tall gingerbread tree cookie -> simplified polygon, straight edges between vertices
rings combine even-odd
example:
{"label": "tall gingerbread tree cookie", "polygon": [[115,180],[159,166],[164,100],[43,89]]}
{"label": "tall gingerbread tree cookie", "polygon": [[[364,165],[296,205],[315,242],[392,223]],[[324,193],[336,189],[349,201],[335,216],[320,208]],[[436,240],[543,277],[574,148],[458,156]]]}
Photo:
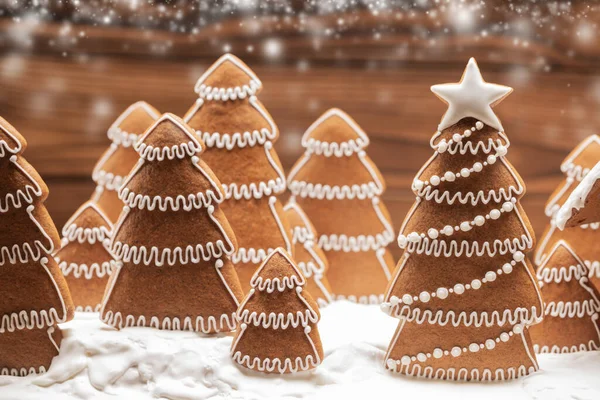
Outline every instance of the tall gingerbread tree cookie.
{"label": "tall gingerbread tree cookie", "polygon": [[317,326],[320,316],[318,305],[304,288],[306,281],[302,273],[285,250],[279,247],[269,255],[255,273],[251,280],[252,287],[237,312],[239,327],[232,344],[231,355],[235,362],[247,368],[266,373],[292,373],[309,370],[317,367],[323,359],[323,350]]}
{"label": "tall gingerbread tree cookie", "polygon": [[302,146],[306,149],[303,157],[298,160],[290,172],[288,179],[292,202],[299,204],[315,226],[318,233],[317,244],[324,251],[329,262],[328,278],[334,295],[337,299],[347,299],[355,302],[377,304],[381,302],[394,262],[386,246],[393,240],[394,234],[389,214],[379,197],[385,189],[384,181],[379,171],[365,151],[369,143],[368,137],[353,119],[339,109],[330,109],[311,125],[302,138]]}
{"label": "tall gingerbread tree cookie", "polygon": [[74,310],[67,284],[51,254],[60,246],[60,239],[54,224],[43,203],[48,195],[48,188],[37,172],[21,155],[25,150],[28,143],[5,119],[0,118],[0,294],[0,375],[22,376],[45,372],[59,351],[62,335],[57,325],[72,319]]}
{"label": "tall gingerbread tree cookie", "polygon": [[564,353],[581,351],[596,350],[600,348],[600,295],[596,287],[589,281],[587,268],[583,262],[566,242],[561,240],[554,245],[548,256],[539,268],[537,274],[545,304],[545,316],[543,322],[531,328],[531,334],[536,352],[541,353]]}
{"label": "tall gingerbread tree cookie", "polygon": [[573,210],[573,201],[569,202],[569,198],[576,199],[584,191],[580,189],[576,191],[576,187],[581,185],[591,191],[592,185],[587,185],[583,181],[590,182],[594,177],[587,178],[590,171],[600,159],[600,137],[596,135],[591,135],[580,143],[567,157],[560,166],[565,177],[550,197],[547,203],[545,211],[550,220],[540,240],[535,253],[535,261],[537,265],[541,265],[549,255],[550,250],[554,248],[555,244],[562,240],[566,241],[584,261],[590,273],[590,278],[596,285],[600,285],[600,248],[596,245],[600,237],[600,218],[580,223],[571,223],[563,230],[559,229],[558,211],[561,206],[567,205],[566,209]]}
{"label": "tall gingerbread tree cookie", "polygon": [[139,101],[128,107],[115,121],[108,130],[108,136],[112,143],[99,160],[94,169],[92,177],[97,185],[92,200],[99,205],[112,222],[116,222],[124,205],[118,196],[118,190],[126,177],[137,162],[139,158],[134,146],[145,130],[159,118],[160,114],[155,108],[143,101]]}
{"label": "tall gingerbread tree cookie", "polygon": [[522,180],[505,157],[509,143],[501,124],[491,108],[511,92],[511,88],[485,82],[474,59],[470,59],[460,82],[433,86],[432,91],[448,104],[448,109],[430,143],[435,153],[417,174],[412,186],[417,199],[403,222],[397,242],[404,251],[388,288],[382,310],[401,320],[386,355],[385,364],[388,369],[404,374],[437,379],[491,381],[521,377],[537,370],[538,366],[531,342],[528,327],[540,321],[543,313],[542,299],[530,264],[525,256],[534,246],[533,230],[519,201],[526,191]]}
{"label": "tall gingerbread tree cookie", "polygon": [[189,126],[173,114],[164,114],[148,129],[135,146],[141,158],[119,190],[119,195],[125,206],[111,237],[111,252],[117,260],[102,303],[101,318],[104,322],[117,328],[129,326],[147,326],[167,330],[186,330],[209,333],[235,330],[236,325],[235,313],[243,294],[234,267],[228,257],[236,250],[235,236],[219,204],[223,201],[222,186],[207,164],[199,158],[205,146]]}
{"label": "tall gingerbread tree cookie", "polygon": [[214,63],[199,79],[195,88],[199,98],[186,114],[184,119],[206,143],[207,151],[204,157],[222,183],[226,198],[222,207],[236,235],[239,247],[232,257],[244,289],[248,290],[251,277],[270,251],[278,247],[283,247],[291,253],[292,249],[288,223],[283,216],[283,208],[276,196],[287,190],[283,169],[273,145],[280,135],[272,118],[256,96],[262,88],[262,83],[246,64],[231,54],[226,54]]}
{"label": "tall gingerbread tree cookie", "polygon": [[112,230],[112,224],[108,218],[98,206],[89,200],[79,208],[67,222],[63,229],[62,247],[54,256],[68,284],[76,311],[92,312],[99,311],[101,302],[112,268],[111,264],[112,258],[107,244]]}
{"label": "tall gingerbread tree cookie", "polygon": [[292,229],[292,241],[294,248],[294,258],[298,266],[303,273],[307,281],[307,289],[315,298],[320,307],[324,307],[332,301],[331,288],[327,278],[326,273],[329,267],[325,254],[316,244],[317,236],[317,232],[305,213],[298,204],[291,202],[285,205],[284,210],[286,213],[286,217]]}

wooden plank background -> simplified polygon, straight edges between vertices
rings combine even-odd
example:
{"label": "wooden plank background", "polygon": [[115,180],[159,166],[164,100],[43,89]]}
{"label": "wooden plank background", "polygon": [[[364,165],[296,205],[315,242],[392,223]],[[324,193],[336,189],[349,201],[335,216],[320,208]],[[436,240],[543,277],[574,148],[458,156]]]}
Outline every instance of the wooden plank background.
{"label": "wooden plank background", "polygon": [[106,130],[117,115],[132,102],[144,99],[159,109],[182,115],[197,97],[192,89],[196,79],[223,52],[223,42],[249,64],[263,81],[264,88],[259,96],[276,121],[282,134],[276,147],[287,170],[301,154],[300,139],[302,132],[328,107],[339,107],[351,114],[373,139],[368,152],[382,171],[389,187],[383,198],[391,212],[397,230],[414,198],[409,188],[413,176],[432,153],[428,143],[446,107],[428,90],[432,84],[458,81],[469,56],[476,56],[487,81],[513,86],[516,90],[496,109],[511,141],[508,157],[524,178],[528,189],[523,204],[539,236],[546,222],[542,206],[560,179],[559,164],[573,146],[585,137],[600,131],[600,67],[598,46],[566,42],[562,34],[554,41],[531,40],[526,42],[511,36],[472,37],[456,34],[434,41],[418,40],[404,28],[378,38],[370,34],[369,18],[366,23],[341,37],[321,40],[317,45],[310,38],[282,30],[275,44],[283,49],[283,54],[275,59],[265,58],[260,50],[265,44],[263,36],[247,34],[236,20],[218,24],[193,37],[161,31],[141,31],[133,27],[69,27],[73,36],[85,30],[83,39],[75,41],[63,50],[56,40],[64,36],[64,23],[50,22],[38,25],[30,34],[28,46],[17,46],[10,32],[15,23],[7,19],[0,20],[0,114],[18,128],[30,142],[25,157],[38,169],[52,191],[46,204],[59,228],[77,207],[90,196],[94,187],[90,175],[96,161],[107,146]]}

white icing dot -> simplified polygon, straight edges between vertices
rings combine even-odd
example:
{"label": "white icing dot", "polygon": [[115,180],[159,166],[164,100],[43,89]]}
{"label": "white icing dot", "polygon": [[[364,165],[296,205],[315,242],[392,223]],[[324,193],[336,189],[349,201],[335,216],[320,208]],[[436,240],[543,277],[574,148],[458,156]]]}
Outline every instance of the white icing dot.
{"label": "white icing dot", "polygon": [[476,162],[473,166],[473,170],[476,172],[481,172],[483,170],[483,166],[480,162]]}
{"label": "white icing dot", "polygon": [[406,236],[404,235],[399,235],[398,239],[398,243],[400,247],[405,247],[407,244],[408,240]]}
{"label": "white icing dot", "polygon": [[470,174],[470,170],[467,168],[462,168],[460,172],[460,175],[463,177],[468,177]]}
{"label": "white icing dot", "polygon": [[462,140],[462,136],[460,134],[456,133],[454,135],[453,133],[452,140],[455,142],[460,142]]}
{"label": "white icing dot", "polygon": [[495,280],[497,276],[495,272],[493,271],[488,271],[485,275],[485,277],[486,281],[491,282],[495,281]]}
{"label": "white icing dot", "polygon": [[480,288],[481,286],[481,281],[478,279],[474,279],[471,283],[471,287],[476,290]]}
{"label": "white icing dot", "polygon": [[481,121],[477,121],[475,125],[476,129],[479,130],[483,129],[484,125]]}
{"label": "white icing dot", "polygon": [[516,334],[521,334],[523,331],[523,326],[519,324],[513,327],[513,332]]}
{"label": "white icing dot", "polygon": [[496,149],[496,154],[499,156],[503,156],[507,154],[507,148],[504,146],[498,146]]}
{"label": "white icing dot", "polygon": [[448,236],[452,235],[454,231],[454,228],[452,226],[448,225],[443,228],[443,233]]}
{"label": "white icing dot", "polygon": [[439,185],[440,181],[440,178],[436,175],[432,175],[429,180],[431,184],[435,186]]}
{"label": "white icing dot", "polygon": [[395,361],[391,359],[388,359],[386,363],[387,363],[388,368],[393,369],[395,368]]}
{"label": "white icing dot", "polygon": [[498,209],[494,209],[490,211],[490,218],[494,220],[498,219],[501,215],[501,213]]}
{"label": "white icing dot", "polygon": [[437,150],[439,153],[443,153],[447,150],[448,146],[446,141],[445,140],[441,140],[439,144]]}
{"label": "white icing dot", "polygon": [[462,349],[459,347],[453,347],[451,351],[451,354],[453,357],[457,357],[461,355],[462,353]]}
{"label": "white icing dot", "polygon": [[507,263],[502,266],[502,271],[507,274],[510,274],[512,272],[513,268],[511,264],[509,263]]}
{"label": "white icing dot", "polygon": [[424,291],[420,293],[419,298],[421,302],[426,303],[431,299],[431,296],[429,292]]}
{"label": "white icing dot", "polygon": [[485,219],[484,217],[479,215],[480,216],[476,216],[474,220],[475,225],[480,226],[481,226],[485,223]]}
{"label": "white icing dot", "polygon": [[423,353],[418,353],[417,356],[417,360],[421,362],[423,362],[427,360],[427,356]]}
{"label": "white icing dot", "polygon": [[390,301],[391,304],[395,306],[395,305],[399,304],[400,300],[397,296],[391,296]]}
{"label": "white icing dot", "polygon": [[472,229],[470,222],[466,221],[465,221],[460,224],[460,229],[465,232],[466,232]]}
{"label": "white icing dot", "polygon": [[464,131],[463,134],[464,136],[468,137],[471,133],[470,129],[468,129]]}
{"label": "white icing dot", "polygon": [[421,240],[421,236],[416,232],[412,232],[407,236],[408,241],[413,242],[418,242]]}
{"label": "white icing dot", "polygon": [[519,262],[523,261],[525,256],[524,255],[521,251],[517,251],[513,256],[513,259],[518,262]]}
{"label": "white icing dot", "polygon": [[491,350],[495,348],[496,344],[496,342],[492,339],[487,339],[485,343],[485,347],[489,350]]}
{"label": "white icing dot", "polygon": [[500,336],[500,340],[503,342],[507,342],[510,338],[509,334],[506,333],[506,332],[502,332]]}
{"label": "white icing dot", "polygon": [[438,348],[437,348],[433,350],[433,357],[437,359],[441,358],[442,357],[444,353],[442,349]]}
{"label": "white icing dot", "polygon": [[304,331],[307,335],[308,334],[311,332],[311,328],[310,326],[306,326],[304,329]]}
{"label": "white icing dot", "polygon": [[403,303],[408,305],[412,304],[413,301],[412,296],[408,295],[410,294],[405,294],[404,296],[403,294],[402,301]]}
{"label": "white icing dot", "polygon": [[496,156],[492,155],[489,155],[487,158],[487,160],[488,164],[492,165],[493,164],[496,162]]}
{"label": "white icing dot", "polygon": [[411,358],[408,356],[403,356],[401,359],[401,363],[404,365],[409,365],[411,362]]}
{"label": "white icing dot", "polygon": [[450,171],[447,171],[444,175],[445,180],[449,182],[453,182],[454,181],[456,177],[454,173]]}
{"label": "white icing dot", "polygon": [[453,287],[455,293],[461,295],[459,294],[463,294],[465,290],[465,288],[463,284],[458,284],[454,285],[454,289]]}
{"label": "white icing dot", "polygon": [[431,228],[428,231],[428,236],[432,239],[436,239],[438,237],[439,233],[439,231],[437,229]]}
{"label": "white icing dot", "polygon": [[475,343],[471,343],[469,346],[469,351],[474,352],[478,352],[480,348],[480,346],[479,345]]}
{"label": "white icing dot", "polygon": [[514,204],[512,202],[508,201],[509,202],[505,202],[502,206],[502,209],[503,211],[508,212],[512,211],[514,207]]}
{"label": "white icing dot", "polygon": [[413,184],[414,186],[417,190],[421,190],[422,189],[424,185],[423,181],[416,179]]}
{"label": "white icing dot", "polygon": [[449,293],[448,294],[448,289],[444,288],[441,287],[436,290],[436,294],[438,298],[443,299],[447,298]]}

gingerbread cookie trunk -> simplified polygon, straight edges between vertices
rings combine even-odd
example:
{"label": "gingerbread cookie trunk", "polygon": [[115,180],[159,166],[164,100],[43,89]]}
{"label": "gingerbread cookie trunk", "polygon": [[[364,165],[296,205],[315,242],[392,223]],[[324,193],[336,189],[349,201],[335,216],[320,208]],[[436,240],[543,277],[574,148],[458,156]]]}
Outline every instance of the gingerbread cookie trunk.
{"label": "gingerbread cookie trunk", "polygon": [[280,135],[272,118],[256,96],[262,87],[261,81],[247,65],[231,54],[227,54],[218,59],[198,80],[195,89],[200,97],[183,118],[192,127],[208,147],[204,158],[222,183],[225,195],[224,211],[236,235],[239,247],[231,258],[236,266],[244,291],[249,289],[249,282],[256,269],[273,249],[283,246],[289,252],[293,251],[289,234],[289,227],[282,214],[282,207],[276,196],[286,191],[286,181],[283,169],[273,145]]}
{"label": "gingerbread cookie trunk", "polygon": [[135,165],[139,158],[134,146],[146,129],[159,118],[160,114],[155,108],[143,101],[139,101],[128,107],[115,121],[108,130],[108,136],[112,143],[99,160],[94,169],[92,177],[97,185],[96,190],[91,200],[98,204],[112,222],[116,222],[124,205],[118,196],[118,190],[122,184],[124,179]]}
{"label": "gingerbread cookie trunk", "polygon": [[54,256],[68,283],[76,311],[85,312],[95,312],[99,311],[103,294],[112,271],[111,263],[112,257],[107,246],[112,229],[112,224],[108,218],[96,204],[88,201],[79,208],[67,222],[63,229],[62,247]]}
{"label": "gingerbread cookie trunk", "polygon": [[328,280],[326,274],[329,267],[325,253],[316,245],[317,232],[307,216],[298,204],[291,202],[284,207],[286,218],[291,225],[292,239],[295,254],[294,258],[307,281],[307,289],[316,299],[320,307],[324,307],[332,301],[331,288]]}
{"label": "gingerbread cookie trunk", "polygon": [[546,214],[550,217],[550,221],[541,238],[535,254],[535,261],[537,265],[541,265],[549,255],[549,251],[561,240],[566,241],[584,261],[589,271],[590,278],[596,286],[600,285],[600,253],[597,243],[600,238],[600,212],[595,212],[593,207],[585,207],[589,201],[595,199],[600,191],[600,184],[594,185],[600,174],[600,167],[595,168],[596,164],[600,159],[600,137],[596,135],[591,135],[580,143],[565,159],[561,165],[561,171],[565,174],[565,178],[550,197],[546,207]]}
{"label": "gingerbread cookie trunk", "polygon": [[589,281],[587,268],[584,263],[575,253],[567,243],[561,240],[553,248],[544,262],[537,271],[537,275],[545,305],[545,316],[542,323],[534,326],[530,330],[534,344],[534,348],[537,353],[565,353],[596,350],[600,348],[600,295],[594,285]]}
{"label": "gingerbread cookie trunk", "polygon": [[104,322],[119,329],[130,326],[146,326],[167,330],[187,330],[206,333],[233,331],[236,326],[235,314],[242,296],[240,284],[233,265],[228,258],[236,249],[235,236],[219,205],[224,197],[221,184],[207,165],[199,158],[205,146],[189,126],[173,114],[164,114],[148,129],[134,147],[141,158],[122,184],[119,195],[125,206],[111,237],[111,251],[115,258],[113,275],[110,279],[103,300],[100,315]]}
{"label": "gingerbread cookie trunk", "polygon": [[25,150],[28,143],[5,119],[0,118],[0,294],[0,375],[23,376],[47,371],[54,357],[58,355],[62,336],[57,324],[73,319],[74,308],[66,282],[51,254],[60,244],[60,239],[53,222],[43,204],[48,195],[48,188],[35,170],[21,155]]}
{"label": "gingerbread cookie trunk", "polygon": [[389,214],[379,196],[385,191],[385,184],[381,174],[364,150],[369,144],[369,138],[353,119],[339,109],[330,109],[309,127],[302,138],[302,146],[306,149],[302,158],[296,162],[288,177],[288,184],[292,194],[290,202],[300,205],[312,222],[319,235],[316,239],[318,246],[324,251],[329,263],[328,277],[335,298],[349,300],[365,304],[379,304],[382,300],[385,287],[390,278],[394,261],[386,250],[387,245],[393,241],[394,233]]}
{"label": "gingerbread cookie trunk", "polygon": [[399,245],[404,251],[388,287],[382,310],[402,320],[386,355],[385,364],[389,370],[407,375],[450,380],[494,381],[517,378],[536,371],[538,366],[529,335],[529,326],[540,322],[543,316],[543,302],[532,268],[525,255],[533,248],[535,239],[532,228],[519,202],[525,191],[523,181],[505,157],[510,144],[497,117],[491,108],[511,92],[511,88],[485,82],[474,59],[470,59],[460,83],[433,86],[432,91],[448,104],[448,109],[430,143],[435,153],[417,174],[412,186],[417,200],[403,222],[398,239]]}
{"label": "gingerbread cookie trunk", "polygon": [[317,367],[323,359],[323,350],[317,326],[320,316],[318,306],[308,291],[304,290],[306,281],[303,274],[285,250],[279,247],[270,254],[256,272],[251,281],[252,288],[240,306],[237,313],[239,328],[234,339],[231,350],[232,359],[237,363],[247,368],[261,372],[286,374],[309,370]]}

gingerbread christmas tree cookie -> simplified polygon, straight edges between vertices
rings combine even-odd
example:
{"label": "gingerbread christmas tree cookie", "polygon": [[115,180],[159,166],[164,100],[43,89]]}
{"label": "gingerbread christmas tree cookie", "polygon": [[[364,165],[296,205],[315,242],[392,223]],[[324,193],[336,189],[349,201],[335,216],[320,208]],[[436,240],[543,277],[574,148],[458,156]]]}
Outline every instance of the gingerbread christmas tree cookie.
{"label": "gingerbread christmas tree cookie", "polygon": [[4,119],[0,118],[0,291],[2,295],[0,299],[0,375],[22,376],[45,372],[59,351],[62,335],[57,325],[73,318],[74,309],[66,282],[51,254],[60,246],[60,239],[53,222],[43,203],[48,195],[48,188],[34,168],[21,156],[27,145],[25,139]]}
{"label": "gingerbread christmas tree cookie", "polygon": [[539,268],[537,274],[545,304],[545,316],[543,322],[531,328],[531,334],[536,352],[541,353],[564,353],[600,349],[600,295],[597,289],[589,280],[587,267],[567,243],[561,240],[555,244],[549,255]]}
{"label": "gingerbread christmas tree cookie", "polygon": [[77,311],[91,312],[98,311],[108,279],[112,271],[111,263],[112,257],[107,246],[112,229],[112,224],[108,218],[97,205],[92,202],[85,202],[67,222],[63,229],[62,248],[55,254],[55,258],[69,286],[73,301]]}
{"label": "gingerbread christmas tree cookie", "polygon": [[248,291],[250,278],[269,252],[280,246],[292,251],[288,225],[283,216],[283,209],[276,196],[286,191],[286,182],[284,172],[273,146],[279,135],[278,129],[267,111],[256,96],[262,87],[261,82],[246,64],[231,54],[225,54],[199,78],[195,89],[199,96],[198,100],[187,112],[184,118],[208,147],[204,157],[222,183],[226,198],[222,207],[236,235],[239,247],[231,259],[235,263],[243,288]]}
{"label": "gingerbread christmas tree cookie", "polygon": [[[546,214],[551,219],[540,240],[535,253],[535,261],[537,265],[541,265],[549,255],[550,250],[561,240],[567,242],[584,261],[590,273],[590,278],[596,285],[600,285],[600,252],[597,243],[600,238],[600,213],[594,214],[593,207],[589,207],[583,213],[585,202],[596,198],[595,194],[600,191],[600,184],[593,186],[600,175],[600,167],[595,169],[593,173],[589,173],[600,159],[600,137],[596,135],[591,135],[580,143],[565,159],[561,165],[561,170],[565,177],[549,198],[546,208]],[[562,212],[558,211],[562,206]]]}
{"label": "gingerbread christmas tree cookie", "polygon": [[448,104],[448,110],[431,141],[435,153],[416,175],[412,188],[417,198],[401,227],[398,242],[404,252],[388,288],[382,310],[401,320],[386,355],[385,364],[388,369],[404,374],[436,379],[490,381],[517,378],[537,370],[538,366],[529,335],[529,326],[540,321],[543,314],[542,299],[530,264],[525,256],[534,246],[533,230],[519,202],[525,191],[524,183],[506,158],[509,142],[498,119],[491,108],[511,92],[510,88],[485,82],[481,76],[475,60],[471,58],[460,83],[433,86],[431,90]]}
{"label": "gingerbread christmas tree cookie", "polygon": [[143,101],[139,101],[128,107],[115,121],[108,130],[108,136],[112,143],[99,160],[94,169],[92,177],[97,186],[92,199],[114,223],[120,214],[123,204],[117,193],[123,181],[140,158],[134,148],[135,144],[147,128],[159,118],[160,114],[155,108]]}
{"label": "gingerbread christmas tree cookie", "polygon": [[298,204],[290,201],[284,208],[285,213],[292,230],[292,242],[294,246],[294,258],[298,266],[303,273],[307,281],[306,287],[316,300],[320,307],[324,307],[332,301],[331,288],[326,276],[326,273],[329,267],[325,254],[316,244],[317,232],[305,213]]}
{"label": "gingerbread christmas tree cookie", "polygon": [[306,281],[303,274],[285,250],[279,247],[270,254],[256,272],[251,281],[252,288],[242,303],[237,313],[239,328],[232,344],[231,355],[235,362],[247,368],[266,373],[293,373],[312,369],[318,366],[323,359],[323,350],[317,326],[320,316],[318,305],[304,288]]}
{"label": "gingerbread christmas tree cookie", "polygon": [[121,187],[119,195],[125,206],[112,235],[111,250],[116,259],[114,272],[110,279],[101,309],[101,320],[117,328],[129,326],[146,326],[168,330],[186,330],[209,333],[235,330],[235,313],[242,297],[241,287],[233,265],[228,257],[236,250],[235,236],[223,212],[219,207],[224,197],[221,184],[206,163],[199,158],[205,147],[193,130],[173,114],[164,114],[148,129],[134,147],[141,158]]}
{"label": "gingerbread christmas tree cookie", "polygon": [[380,172],[365,152],[370,140],[362,129],[349,116],[339,109],[332,109],[323,114],[305,133],[301,141],[306,153],[298,160],[290,172],[288,179],[292,201],[300,205],[313,224],[319,235],[316,241],[319,247],[324,250],[329,263],[328,277],[334,296],[339,299],[347,299],[362,303],[379,303],[390,276],[394,261],[386,247],[393,240],[394,234],[389,214],[379,197],[386,188]]}

